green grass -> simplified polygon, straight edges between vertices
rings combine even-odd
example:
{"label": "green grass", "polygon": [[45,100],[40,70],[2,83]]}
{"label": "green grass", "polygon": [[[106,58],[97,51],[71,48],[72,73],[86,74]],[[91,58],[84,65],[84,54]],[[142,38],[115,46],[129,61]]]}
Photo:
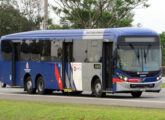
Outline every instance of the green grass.
{"label": "green grass", "polygon": [[162,83],[162,88],[165,88],[165,83]]}
{"label": "green grass", "polygon": [[0,120],[165,120],[165,109],[149,109],[137,108],[117,107],[106,106],[88,105],[68,104],[55,103],[43,102],[36,102],[20,101],[0,100]]}

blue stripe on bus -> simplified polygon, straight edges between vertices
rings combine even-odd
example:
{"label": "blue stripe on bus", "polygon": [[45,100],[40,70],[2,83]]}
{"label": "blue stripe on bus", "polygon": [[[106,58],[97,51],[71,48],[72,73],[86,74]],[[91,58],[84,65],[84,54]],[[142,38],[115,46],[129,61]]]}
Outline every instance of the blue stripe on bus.
{"label": "blue stripe on bus", "polygon": [[70,72],[69,73],[70,69],[69,64],[71,64],[67,62],[66,64],[65,62],[65,67],[66,75],[68,79],[69,85],[71,88],[72,89],[73,88],[71,84],[71,79],[69,74]]}
{"label": "blue stripe on bus", "polygon": [[70,68],[72,76],[73,86],[74,90],[76,90],[77,89],[74,81],[73,74],[73,69],[70,63]]}

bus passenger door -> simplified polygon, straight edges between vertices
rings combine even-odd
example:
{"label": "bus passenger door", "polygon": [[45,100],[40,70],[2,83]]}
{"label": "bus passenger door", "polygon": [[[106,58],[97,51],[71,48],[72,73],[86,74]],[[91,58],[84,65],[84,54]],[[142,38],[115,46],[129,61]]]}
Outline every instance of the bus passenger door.
{"label": "bus passenger door", "polygon": [[113,86],[112,76],[113,74],[113,55],[112,57],[113,49],[113,42],[103,42],[103,51],[101,52],[103,52],[102,56],[103,54],[102,69],[102,74],[103,72],[102,77],[102,84],[103,90],[112,90]]}
{"label": "bus passenger door", "polygon": [[62,65],[62,74],[63,88],[66,89],[72,89],[72,82],[71,73],[72,75],[71,63],[73,60],[73,43],[71,42],[63,42],[63,50]]}
{"label": "bus passenger door", "polygon": [[20,81],[19,77],[20,75],[19,76],[20,72],[20,63],[18,62],[20,59],[20,49],[21,51],[20,43],[13,43],[12,52],[12,86],[20,86]]}

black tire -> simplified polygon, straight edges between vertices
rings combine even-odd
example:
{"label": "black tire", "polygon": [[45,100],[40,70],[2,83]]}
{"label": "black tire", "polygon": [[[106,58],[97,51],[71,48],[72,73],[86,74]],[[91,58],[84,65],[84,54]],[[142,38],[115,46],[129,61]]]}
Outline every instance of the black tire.
{"label": "black tire", "polygon": [[101,83],[99,79],[96,79],[93,85],[92,84],[93,88],[92,86],[92,92],[94,96],[99,97],[103,97],[101,96],[105,95],[102,91],[102,87]]}
{"label": "black tire", "polygon": [[133,92],[131,93],[132,97],[137,98],[139,98],[142,94],[142,92],[140,91],[138,92]]}
{"label": "black tire", "polygon": [[46,92],[45,88],[44,87],[44,82],[43,77],[39,76],[41,77],[38,77],[37,82],[37,88],[38,94],[45,94]]}
{"label": "black tire", "polygon": [[28,94],[34,94],[36,91],[35,87],[34,89],[33,86],[32,79],[29,75],[29,78],[28,76],[25,83],[25,87]]}
{"label": "black tire", "polygon": [[5,83],[1,83],[1,87],[4,88],[6,88],[6,84]]}

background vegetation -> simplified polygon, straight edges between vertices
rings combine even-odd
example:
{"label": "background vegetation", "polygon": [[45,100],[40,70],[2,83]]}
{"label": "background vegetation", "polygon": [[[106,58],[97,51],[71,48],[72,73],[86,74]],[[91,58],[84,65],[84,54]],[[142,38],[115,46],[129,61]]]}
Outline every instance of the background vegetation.
{"label": "background vegetation", "polygon": [[0,36],[13,33],[26,31],[40,29],[41,23],[42,25],[43,18],[42,5],[42,1],[38,0],[0,0]]}
{"label": "background vegetation", "polygon": [[160,37],[162,45],[162,53],[163,57],[162,58],[163,66],[165,66],[165,32],[162,32],[160,35]]}
{"label": "background vegetation", "polygon": [[133,20],[134,12],[133,14],[132,10],[140,6],[143,7],[149,7],[149,5],[145,3],[149,0],[59,0],[61,1],[54,0],[56,4],[52,6],[55,13],[56,14],[60,17],[60,22],[62,27],[71,28],[106,28],[131,26],[131,24]]}
{"label": "background vegetation", "polygon": [[[106,28],[119,27],[132,26],[133,18],[134,14],[132,10],[138,7],[149,7],[149,6],[146,2],[149,0],[54,0],[56,4],[54,5],[49,5],[50,10],[53,9],[55,15],[56,14],[60,19],[60,23],[58,24],[54,24],[52,23],[52,19],[49,19],[49,24],[48,28],[51,29],[61,29],[68,28],[66,29],[75,28]],[[37,30],[42,28],[43,22],[43,0],[0,0],[0,36],[6,35],[7,34],[32,30]],[[57,18],[52,18],[55,19]]]}

